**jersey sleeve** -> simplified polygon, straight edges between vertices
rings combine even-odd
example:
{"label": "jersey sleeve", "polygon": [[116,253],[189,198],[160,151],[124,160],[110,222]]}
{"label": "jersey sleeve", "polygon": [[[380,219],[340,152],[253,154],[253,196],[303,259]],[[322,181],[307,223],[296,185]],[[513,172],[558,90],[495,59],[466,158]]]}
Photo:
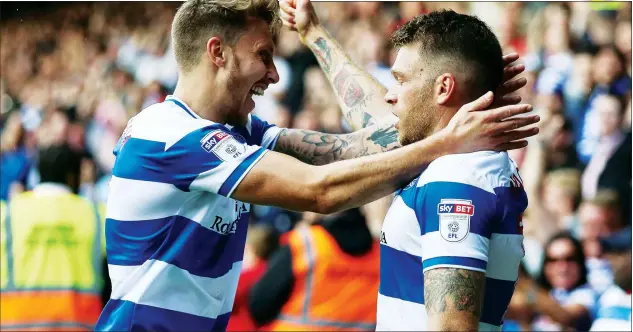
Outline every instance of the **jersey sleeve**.
{"label": "jersey sleeve", "polygon": [[273,150],[282,129],[273,124],[270,124],[254,115],[251,115],[250,125],[251,127],[251,135],[258,138],[257,142],[260,142],[261,147],[269,150]]}
{"label": "jersey sleeve", "polygon": [[190,132],[170,147],[164,143],[134,138],[129,138],[121,145],[113,171],[113,175],[122,178],[145,181],[159,182],[172,184],[183,191],[206,191],[229,197],[247,173],[264,154],[266,150],[259,146],[246,144],[243,139],[228,130],[222,126],[213,124]]}
{"label": "jersey sleeve", "polygon": [[496,194],[471,184],[448,182],[430,182],[419,188],[418,197],[422,197],[416,203],[415,212],[421,224],[422,262],[424,271],[441,267],[459,268],[483,272],[487,270],[490,237],[495,223],[496,207]]}

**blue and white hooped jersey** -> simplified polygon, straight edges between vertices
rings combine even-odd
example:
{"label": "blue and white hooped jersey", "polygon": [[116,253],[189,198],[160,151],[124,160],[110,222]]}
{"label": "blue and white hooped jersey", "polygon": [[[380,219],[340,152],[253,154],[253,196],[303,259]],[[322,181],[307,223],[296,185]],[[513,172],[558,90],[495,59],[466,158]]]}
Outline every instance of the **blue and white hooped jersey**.
{"label": "blue and white hooped jersey", "polygon": [[613,285],[607,289],[599,299],[596,317],[591,327],[590,331],[632,331],[632,311],[631,307],[632,301],[632,296],[616,285]]}
{"label": "blue and white hooped jersey", "polygon": [[422,174],[408,185],[398,191],[384,221],[381,237],[381,278],[378,298],[377,319],[377,330],[418,331],[427,329],[427,316],[424,303],[424,272],[436,268],[447,267],[479,271],[486,274],[485,297],[479,326],[480,330],[501,330],[504,315],[514,291],[520,262],[524,255],[522,228],[522,215],[527,206],[527,199],[516,165],[505,152],[480,152],[445,156],[433,161]]}
{"label": "blue and white hooped jersey", "polygon": [[97,331],[160,330],[204,331],[225,330],[231,312],[242,263],[250,205],[230,198],[231,194],[252,167],[276,142],[280,129],[252,116],[245,128],[234,128],[202,119],[180,100],[170,95],[163,103],[150,106],[131,119],[115,149],[116,160],[111,181],[107,205],[106,242],[109,273],[112,281],[112,294],[96,325]]}

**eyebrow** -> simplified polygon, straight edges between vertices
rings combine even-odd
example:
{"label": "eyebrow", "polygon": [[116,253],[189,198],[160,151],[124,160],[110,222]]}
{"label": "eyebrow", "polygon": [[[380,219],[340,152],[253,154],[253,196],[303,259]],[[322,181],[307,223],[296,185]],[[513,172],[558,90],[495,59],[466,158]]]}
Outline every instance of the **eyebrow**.
{"label": "eyebrow", "polygon": [[271,53],[272,55],[274,52],[275,48],[274,44],[268,43],[262,43],[260,44],[256,44],[256,50],[261,51],[267,51]]}

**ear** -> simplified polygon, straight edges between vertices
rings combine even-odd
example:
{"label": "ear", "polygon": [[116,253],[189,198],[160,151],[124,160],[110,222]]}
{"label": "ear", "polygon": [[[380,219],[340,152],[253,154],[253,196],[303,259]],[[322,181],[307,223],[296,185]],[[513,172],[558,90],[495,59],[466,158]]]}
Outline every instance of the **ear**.
{"label": "ear", "polygon": [[206,51],[207,56],[212,63],[219,67],[223,67],[227,61],[225,52],[226,46],[219,37],[215,36],[207,40]]}
{"label": "ear", "polygon": [[442,105],[446,104],[454,93],[455,91],[455,78],[452,74],[448,73],[444,73],[439,76],[436,80],[435,98],[437,104]]}

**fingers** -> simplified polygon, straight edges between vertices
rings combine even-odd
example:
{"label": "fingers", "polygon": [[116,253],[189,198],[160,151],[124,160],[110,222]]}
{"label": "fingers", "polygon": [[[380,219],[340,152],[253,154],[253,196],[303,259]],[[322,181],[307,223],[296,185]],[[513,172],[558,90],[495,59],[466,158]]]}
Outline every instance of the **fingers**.
{"label": "fingers", "polygon": [[520,104],[518,105],[510,105],[490,110],[490,114],[487,119],[492,122],[499,122],[511,117],[522,114],[528,113],[533,109],[531,105],[527,104]]}
{"label": "fingers", "polygon": [[287,27],[291,30],[297,31],[296,30],[295,13],[295,9],[290,6],[287,2],[288,1],[280,1],[280,16],[282,20],[283,25]]}
{"label": "fingers", "polygon": [[509,105],[515,105],[520,103],[522,99],[521,96],[515,95],[506,95],[496,99],[494,105],[497,107],[501,107]]}
{"label": "fingers", "polygon": [[288,14],[293,15],[295,15],[296,11],[296,9],[287,1],[283,1],[283,0],[279,2],[280,6],[280,8]]}
{"label": "fingers", "polygon": [[497,145],[511,142],[524,139],[538,134],[539,130],[537,127],[533,127],[527,129],[515,130],[507,132],[495,137],[495,139],[499,142]]}
{"label": "fingers", "polygon": [[484,110],[489,106],[491,105],[494,98],[494,94],[490,91],[485,94],[474,101],[471,102],[463,106],[459,109],[463,109],[469,112],[472,111],[479,111]]}
{"label": "fingers", "polygon": [[497,91],[497,95],[501,96],[513,93],[526,86],[527,84],[527,79],[523,77],[510,81],[507,81],[500,86]]}
{"label": "fingers", "polygon": [[519,54],[514,52],[503,56],[504,67],[505,66],[507,66],[513,62],[519,59]]}
{"label": "fingers", "polygon": [[510,119],[500,122],[494,132],[502,133],[507,131],[514,130],[534,124],[540,121],[540,117],[537,115],[521,117]]}
{"label": "fingers", "polygon": [[286,22],[288,26],[293,25],[296,23],[294,17],[294,15],[291,15],[286,12],[282,9],[281,11],[280,9],[280,16],[281,18],[283,23],[286,24]]}
{"label": "fingers", "polygon": [[516,64],[518,65],[506,66],[504,69],[504,76],[503,81],[505,82],[515,77],[525,71],[525,66],[522,64]]}
{"label": "fingers", "polygon": [[510,142],[497,145],[494,149],[496,151],[506,151],[524,148],[529,144],[526,140],[520,140],[522,141]]}

